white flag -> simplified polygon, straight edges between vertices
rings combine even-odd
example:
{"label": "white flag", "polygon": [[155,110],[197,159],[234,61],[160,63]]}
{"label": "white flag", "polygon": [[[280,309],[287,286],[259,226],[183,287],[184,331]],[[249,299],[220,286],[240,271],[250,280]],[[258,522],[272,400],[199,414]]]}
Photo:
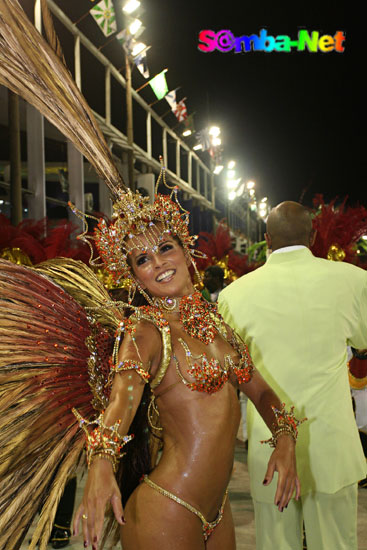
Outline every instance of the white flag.
{"label": "white flag", "polygon": [[177,106],[176,97],[176,90],[175,90],[168,92],[165,96],[165,98],[173,111],[175,110]]}
{"label": "white flag", "polygon": [[89,11],[97,23],[106,37],[116,32],[117,28],[114,8],[113,5],[112,0],[103,0],[96,5]]}

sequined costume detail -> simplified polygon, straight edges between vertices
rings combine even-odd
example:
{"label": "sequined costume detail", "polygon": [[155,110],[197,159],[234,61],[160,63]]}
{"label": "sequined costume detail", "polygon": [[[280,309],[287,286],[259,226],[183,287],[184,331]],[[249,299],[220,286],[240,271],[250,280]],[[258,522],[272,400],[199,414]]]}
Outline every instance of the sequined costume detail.
{"label": "sequined costume detail", "polygon": [[176,365],[176,370],[180,378],[185,385],[192,390],[211,394],[220,390],[228,380],[232,372],[235,374],[239,383],[247,382],[251,379],[252,373],[254,368],[246,346],[244,346],[237,365],[229,354],[225,355],[224,360],[224,366],[217,360],[213,358],[209,359],[205,353],[194,357],[187,344],[183,339],[179,338],[179,341],[185,352],[189,375],[196,379],[196,382],[189,382],[183,375],[180,370],[178,361],[176,355],[174,358]]}
{"label": "sequined costume detail", "polygon": [[221,520],[223,516],[224,508],[226,502],[228,491],[226,490],[223,498],[221,506],[218,512],[217,518],[213,522],[208,522],[201,512],[191,505],[179,497],[150,480],[148,476],[144,475],[143,481],[152,488],[161,494],[167,497],[186,508],[188,510],[198,516],[202,523],[203,536],[205,541],[207,540]]}
{"label": "sequined costume detail", "polygon": [[116,364],[114,364],[110,359],[110,373],[108,381],[108,385],[112,385],[112,382],[115,374],[128,371],[129,370],[134,370],[142,379],[146,384],[150,378],[150,374],[145,370],[141,361],[137,361],[133,359],[127,359]]}
{"label": "sequined costume detail", "polygon": [[[86,456],[88,467],[89,468],[94,460],[98,457],[109,459],[112,463],[114,472],[116,473],[119,461],[124,455],[122,451],[124,445],[133,439],[134,435],[120,435],[118,430],[122,420],[118,420],[113,426],[106,426],[104,423],[104,412],[102,412],[98,418],[90,422],[83,418],[77,410],[73,407],[72,411],[78,421],[80,426],[85,433],[86,439]],[[88,431],[87,426],[98,425],[90,432]]]}
{"label": "sequined costume detail", "polygon": [[[190,390],[211,394],[220,390],[228,380],[233,373],[239,384],[245,383],[251,380],[254,367],[246,345],[238,336],[231,331],[229,336],[224,323],[218,312],[215,304],[207,304],[211,307],[206,308],[206,302],[197,296],[198,292],[190,296],[181,298],[179,307],[180,315],[180,322],[184,311],[190,310],[190,318],[186,324],[182,322],[185,332],[189,335],[207,344],[213,341],[216,334],[220,334],[224,339],[230,343],[239,356],[236,361],[228,354],[224,356],[224,366],[215,358],[208,358],[206,352],[194,357],[187,343],[182,338],[178,340],[184,350],[188,368],[188,374],[194,378],[194,382],[187,380],[181,372],[176,355],[172,354],[172,348],[169,323],[157,307],[143,306],[136,310],[133,316],[121,322],[116,333],[116,339],[111,364],[111,377],[117,372],[133,369],[141,376],[145,383],[151,378],[148,370],[140,360],[128,359],[122,362],[118,362],[118,351],[122,334],[128,333],[134,343],[138,357],[140,358],[140,353],[135,341],[136,324],[143,319],[152,322],[164,336],[162,361],[154,380],[150,383],[152,390],[161,383],[168,367],[172,355],[179,378]],[[149,408],[150,412],[158,413],[155,403],[153,394]],[[189,308],[190,303],[194,305],[193,310]]]}
{"label": "sequined costume detail", "polygon": [[180,314],[180,321],[184,330],[188,335],[201,341],[207,345],[213,342],[217,333],[227,340],[227,331],[223,320],[217,309],[216,304],[207,302],[202,296],[200,292],[197,291],[192,294],[178,298],[169,297],[161,298],[156,297],[154,300],[154,308],[163,312],[176,312]]}

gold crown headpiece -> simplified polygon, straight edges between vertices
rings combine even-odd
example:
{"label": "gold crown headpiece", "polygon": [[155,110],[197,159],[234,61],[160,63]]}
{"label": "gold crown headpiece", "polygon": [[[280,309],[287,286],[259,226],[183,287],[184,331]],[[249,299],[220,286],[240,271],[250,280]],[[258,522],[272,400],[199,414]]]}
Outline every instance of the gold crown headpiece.
{"label": "gold crown headpiece", "polygon": [[[203,258],[203,253],[192,248],[198,236],[191,236],[188,229],[189,221],[189,212],[182,207],[178,200],[178,186],[171,187],[167,184],[165,176],[165,169],[163,165],[155,187],[155,199],[152,205],[149,197],[144,197],[138,192],[133,192],[129,189],[119,191],[113,205],[112,223],[108,224],[104,218],[98,219],[83,213],[69,203],[74,213],[85,222],[85,230],[78,238],[88,243],[91,249],[90,264],[96,266],[102,264],[112,277],[114,283],[118,286],[126,283],[129,289],[128,301],[131,302],[135,294],[136,287],[150,303],[150,298],[142,289],[135,278],[128,258],[134,248],[145,252],[148,247],[155,253],[158,249],[159,245],[167,234],[177,236],[185,252],[190,258],[197,276],[201,280],[200,275],[193,260],[194,256]],[[94,235],[87,235],[88,227],[86,218],[95,219],[98,223],[94,230]],[[171,191],[169,195],[158,194],[158,187],[161,180],[167,188]],[[93,258],[93,250],[89,240],[94,240],[99,254],[99,258]],[[157,228],[157,222],[161,226]],[[133,246],[130,245],[133,238]]]}

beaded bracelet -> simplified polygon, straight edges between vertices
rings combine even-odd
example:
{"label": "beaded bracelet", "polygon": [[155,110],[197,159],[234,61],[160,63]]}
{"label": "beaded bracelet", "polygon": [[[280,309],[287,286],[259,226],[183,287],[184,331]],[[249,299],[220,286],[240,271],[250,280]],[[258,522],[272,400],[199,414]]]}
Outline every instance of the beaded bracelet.
{"label": "beaded bracelet", "polygon": [[286,434],[291,436],[296,443],[298,432],[297,427],[302,423],[308,419],[297,420],[294,415],[294,406],[291,407],[289,413],[285,409],[285,405],[283,402],[280,410],[273,406],[271,407],[274,413],[275,417],[274,429],[272,431],[272,436],[270,439],[261,441],[261,443],[269,443],[270,446],[275,448],[278,442],[278,438],[282,435]]}
{"label": "beaded bracelet", "polygon": [[[126,454],[121,452],[124,445],[133,439],[134,435],[120,435],[118,431],[121,420],[118,420],[113,426],[106,426],[104,423],[104,410],[98,418],[90,422],[84,419],[76,409],[71,409],[79,422],[80,427],[83,429],[86,435],[86,457],[88,469],[96,458],[106,458],[112,463],[113,471],[117,472],[118,462]],[[97,427],[89,433],[87,426],[97,424]]]}

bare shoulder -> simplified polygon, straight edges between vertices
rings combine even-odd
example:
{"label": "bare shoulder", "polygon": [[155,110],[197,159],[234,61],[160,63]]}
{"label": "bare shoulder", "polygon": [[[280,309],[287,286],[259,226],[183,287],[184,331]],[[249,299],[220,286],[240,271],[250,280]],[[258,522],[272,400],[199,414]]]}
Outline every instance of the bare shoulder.
{"label": "bare shoulder", "polygon": [[154,323],[150,321],[145,319],[140,319],[135,324],[134,331],[133,335],[137,343],[139,342],[146,347],[153,348],[160,347],[161,343],[161,338],[160,331]]}
{"label": "bare shoulder", "polygon": [[126,355],[137,354],[140,359],[145,363],[154,364],[157,357],[161,356],[162,341],[160,333],[157,327],[151,322],[145,319],[130,319],[125,326],[125,333],[121,345],[119,353],[120,357]]}

